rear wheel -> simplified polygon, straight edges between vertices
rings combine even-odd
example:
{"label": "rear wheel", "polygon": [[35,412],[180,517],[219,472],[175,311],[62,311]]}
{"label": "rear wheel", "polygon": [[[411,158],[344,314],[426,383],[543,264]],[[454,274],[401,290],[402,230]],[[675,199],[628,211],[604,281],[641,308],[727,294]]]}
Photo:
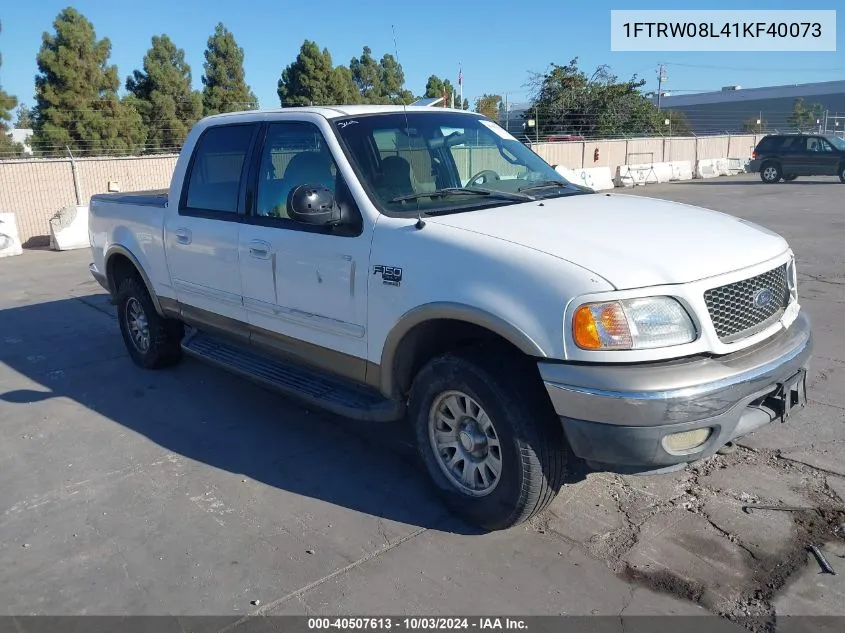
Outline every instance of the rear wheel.
{"label": "rear wheel", "polygon": [[782,175],[780,166],[776,163],[769,162],[763,165],[760,172],[761,178],[764,183],[771,184],[777,183],[781,179]]}
{"label": "rear wheel", "polygon": [[839,177],[841,182],[845,183],[845,163],[843,163],[839,165],[838,172]]}
{"label": "rear wheel", "polygon": [[560,489],[565,473],[566,446],[561,425],[538,381],[529,379],[528,368],[493,351],[474,349],[437,357],[423,367],[414,381],[409,400],[409,412],[414,428],[419,455],[444,502],[455,514],[470,523],[488,530],[504,529],[527,520],[545,509]]}
{"label": "rear wheel", "polygon": [[136,277],[132,276],[122,280],[119,284],[116,300],[119,324],[128,353],[136,364],[147,369],[157,369],[172,365],[181,360],[181,342],[184,332],[183,326],[180,322],[164,318],[158,314],[146,287]]}

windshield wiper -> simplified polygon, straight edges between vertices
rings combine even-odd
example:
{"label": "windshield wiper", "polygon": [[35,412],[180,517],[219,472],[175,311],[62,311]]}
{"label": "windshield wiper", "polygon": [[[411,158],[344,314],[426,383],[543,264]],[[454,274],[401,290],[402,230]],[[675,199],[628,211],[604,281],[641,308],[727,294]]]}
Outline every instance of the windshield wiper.
{"label": "windshield wiper", "polygon": [[394,197],[388,202],[397,202],[428,198],[445,197],[453,195],[469,195],[473,194],[486,196],[498,199],[520,201],[530,201],[536,198],[527,194],[496,191],[479,188],[467,187],[452,187],[450,188],[443,188],[428,192],[422,192]]}
{"label": "windshield wiper", "polygon": [[556,187],[567,187],[571,186],[571,183],[566,182],[559,180],[542,180],[519,188],[518,191],[521,192],[536,189]]}

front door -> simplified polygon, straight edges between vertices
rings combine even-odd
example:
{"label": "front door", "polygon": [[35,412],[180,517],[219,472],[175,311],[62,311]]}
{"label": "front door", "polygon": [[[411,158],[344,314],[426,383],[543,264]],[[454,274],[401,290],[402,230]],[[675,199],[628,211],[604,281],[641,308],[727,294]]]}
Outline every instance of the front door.
{"label": "front door", "polygon": [[[366,312],[367,268],[370,240],[364,232],[364,224],[317,124],[301,121],[276,121],[267,125],[255,172],[255,193],[250,213],[242,225],[239,236],[241,282],[245,312],[252,327],[252,340],[259,345],[272,347],[287,355],[352,378],[363,380],[366,363]],[[321,184],[333,190],[347,217],[353,220],[342,228],[313,227],[296,222],[287,215],[288,194],[300,184]]]}
{"label": "front door", "polygon": [[245,324],[246,320],[242,299],[239,265],[239,241],[241,185],[245,177],[248,154],[259,124],[237,124],[209,127],[200,137],[185,177],[186,184],[179,199],[169,201],[176,208],[166,215],[164,236],[168,266],[175,291],[187,318],[192,321],[213,322],[222,316]]}
{"label": "front door", "polygon": [[808,137],[807,140],[809,171],[810,175],[836,175],[839,162],[839,157],[833,146],[824,138],[820,137]]}

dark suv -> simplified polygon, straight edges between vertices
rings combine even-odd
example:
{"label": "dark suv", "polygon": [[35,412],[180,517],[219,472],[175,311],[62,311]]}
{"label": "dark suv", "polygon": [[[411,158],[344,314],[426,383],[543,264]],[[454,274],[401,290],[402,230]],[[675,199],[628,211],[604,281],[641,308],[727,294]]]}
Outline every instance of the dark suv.
{"label": "dark suv", "polygon": [[816,135],[795,134],[791,135],[769,135],[764,137],[754,149],[748,172],[759,172],[763,182],[772,184],[783,180],[790,181],[800,176],[838,175],[841,181],[845,184],[845,141],[832,135]]}

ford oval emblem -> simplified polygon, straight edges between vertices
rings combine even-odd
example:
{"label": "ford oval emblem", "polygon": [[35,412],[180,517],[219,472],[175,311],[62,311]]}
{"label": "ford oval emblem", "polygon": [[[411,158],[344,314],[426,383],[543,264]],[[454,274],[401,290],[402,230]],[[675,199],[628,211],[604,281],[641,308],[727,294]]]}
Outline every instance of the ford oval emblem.
{"label": "ford oval emblem", "polygon": [[763,308],[771,302],[773,298],[773,291],[767,288],[764,288],[757,291],[754,296],[753,299],[754,306],[757,308]]}

